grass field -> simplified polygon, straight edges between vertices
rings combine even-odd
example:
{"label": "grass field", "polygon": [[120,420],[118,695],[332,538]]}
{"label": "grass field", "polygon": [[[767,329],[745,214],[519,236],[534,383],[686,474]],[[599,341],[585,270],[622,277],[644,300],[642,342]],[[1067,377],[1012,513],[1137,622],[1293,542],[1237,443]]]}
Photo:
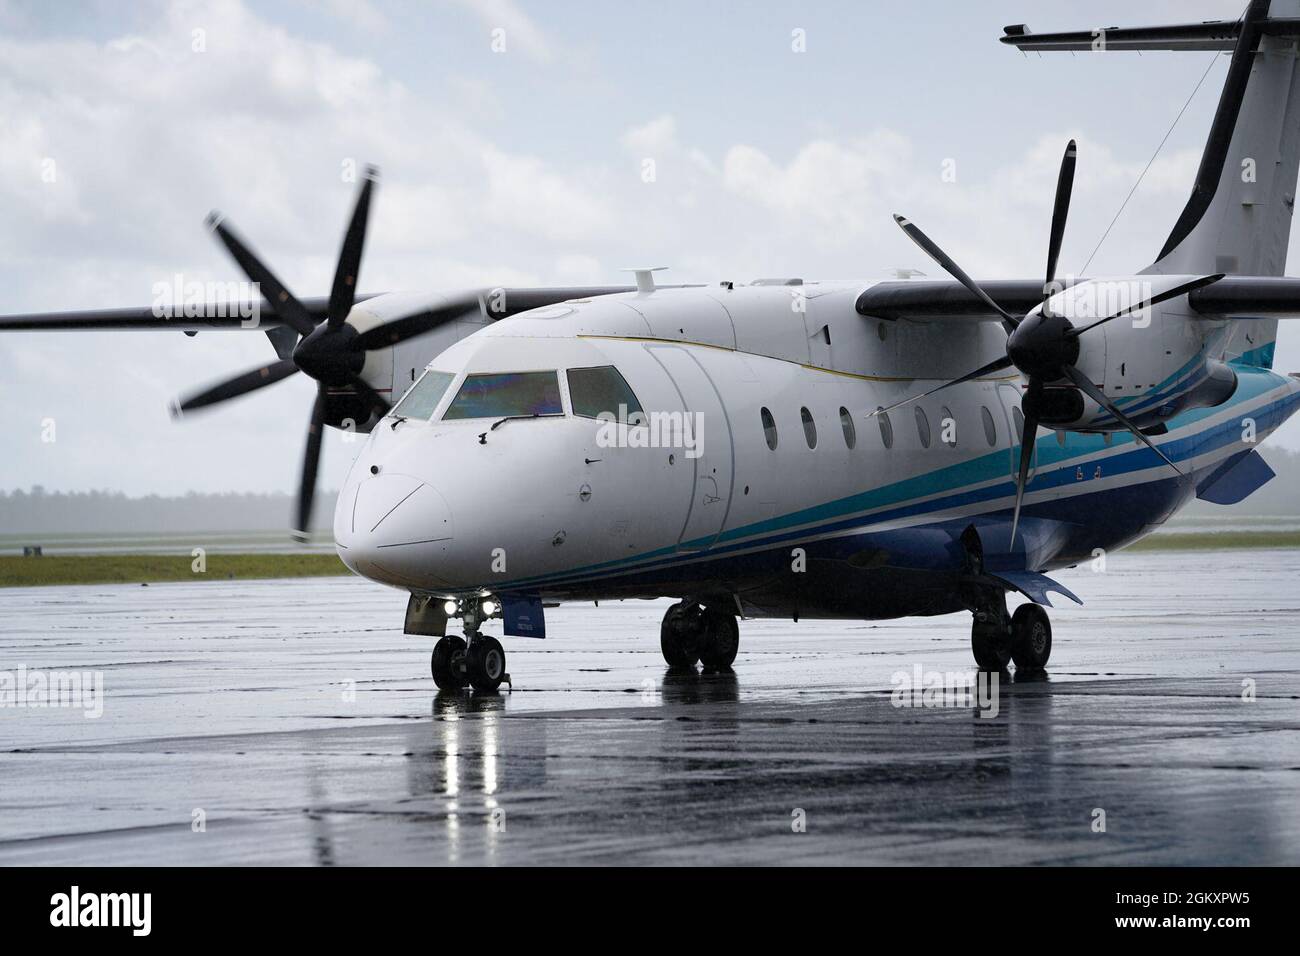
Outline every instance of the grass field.
{"label": "grass field", "polygon": [[50,555],[39,557],[0,555],[0,587],[21,587],[49,585],[116,583],[149,583],[179,581],[246,579],[342,575],[352,574],[333,553],[278,554],[272,553],[237,554],[217,553],[207,555],[205,572],[195,572],[190,554],[160,555]]}
{"label": "grass field", "polygon": [[1124,549],[1124,551],[1137,551],[1279,549],[1300,547],[1300,531],[1287,530],[1275,531],[1252,531],[1221,531],[1166,533],[1149,536]]}
{"label": "grass field", "polygon": [[[161,555],[105,554],[97,555],[52,555],[35,558],[0,554],[0,587],[24,587],[50,585],[121,583],[149,583],[182,581],[281,578],[351,574],[334,553],[216,553],[207,555],[206,572],[194,572],[189,554]],[[1263,531],[1253,530],[1168,533],[1150,536],[1124,550],[1146,552],[1204,550],[1275,549],[1300,547],[1300,531]]]}

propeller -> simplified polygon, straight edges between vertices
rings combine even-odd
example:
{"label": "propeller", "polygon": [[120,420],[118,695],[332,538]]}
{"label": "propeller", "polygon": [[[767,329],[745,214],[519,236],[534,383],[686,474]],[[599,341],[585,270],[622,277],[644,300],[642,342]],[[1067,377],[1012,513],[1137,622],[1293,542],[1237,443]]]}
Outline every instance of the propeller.
{"label": "propeller", "polygon": [[318,320],[215,211],[206,222],[282,322],[299,334],[291,357],[239,374],[182,399],[171,407],[174,416],[250,393],[301,372],[319,383],[311,412],[295,512],[294,538],[307,540],[330,392],[351,390],[380,416],[390,411],[390,404],[361,377],[367,352],[388,347],[426,332],[478,306],[478,300],[454,300],[449,305],[401,316],[360,332],[346,321],[354,304],[373,191],[379,176],[376,167],[368,166],[342,244],[323,321]]}
{"label": "propeller", "polygon": [[1049,307],[1072,191],[1077,153],[1076,143],[1071,139],[1062,159],[1054,202],[1045,275],[1043,303],[1023,316],[1012,315],[992,298],[910,220],[895,214],[896,223],[922,250],[1001,319],[1007,334],[1006,355],[962,376],[871,413],[877,415],[952,386],[1014,366],[1028,380],[1022,404],[1023,421],[1011,536],[1013,543],[1032,459],[1045,384],[1067,379],[1161,457],[1181,477],[1182,472],[1076,365],[1080,351],[1079,336],[1112,320],[1198,289],[1224,278],[1222,274],[1203,276],[1153,295],[1084,326],[1075,328],[1066,317],[1054,314]]}

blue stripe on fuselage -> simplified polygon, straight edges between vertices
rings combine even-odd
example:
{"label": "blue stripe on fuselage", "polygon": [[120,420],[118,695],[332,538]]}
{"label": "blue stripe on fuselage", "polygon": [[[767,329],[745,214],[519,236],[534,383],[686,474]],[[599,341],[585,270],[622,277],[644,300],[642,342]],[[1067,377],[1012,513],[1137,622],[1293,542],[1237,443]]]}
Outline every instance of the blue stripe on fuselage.
{"label": "blue stripe on fuselage", "polygon": [[[494,586],[502,592],[527,590],[621,572],[636,573],[854,528],[953,509],[1014,495],[1014,483],[1008,468],[1008,449],[1002,448],[983,456],[912,477],[885,486],[724,532],[708,551],[684,552],[675,547],[666,547],[634,556]],[[1051,442],[1039,442],[1037,470],[1030,484],[1031,493],[1077,483],[1076,473],[1060,466],[1075,459],[1088,480],[1099,465],[1105,478],[1164,466],[1158,455],[1129,435],[1116,435],[1109,447],[1101,435],[1066,433],[1065,447]],[[1238,366],[1239,388],[1226,406],[1190,410],[1170,420],[1171,431],[1180,430],[1286,384],[1285,378],[1264,369]],[[1241,441],[1241,423],[1229,418],[1202,431],[1160,443],[1161,450],[1175,461],[1184,461]],[[1291,393],[1260,408],[1252,414],[1257,432],[1266,432],[1280,424],[1300,406],[1300,393]],[[1060,500],[1024,505],[1024,514],[1042,515]],[[1105,457],[1089,457],[1128,443],[1137,447]],[[683,544],[687,548],[708,543],[708,537]],[[1170,480],[1156,477],[1147,485]],[[1002,478],[995,483],[969,487]]]}

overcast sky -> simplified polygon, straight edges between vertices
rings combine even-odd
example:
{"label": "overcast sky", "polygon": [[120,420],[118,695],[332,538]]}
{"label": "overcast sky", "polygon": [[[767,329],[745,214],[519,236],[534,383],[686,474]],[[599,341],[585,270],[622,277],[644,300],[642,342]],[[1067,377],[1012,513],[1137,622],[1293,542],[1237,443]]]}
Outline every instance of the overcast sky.
{"label": "overcast sky", "polygon": [[[1061,270],[1078,272],[1210,62],[1209,75],[1088,272],[1132,272],[1150,263],[1186,199],[1228,59],[1208,53],[1026,56],[997,42],[1005,23],[1046,30],[1236,17],[1240,2],[1045,2],[1041,0],[749,3],[527,3],[508,0],[59,3],[0,1],[0,313],[150,304],[154,283],[179,273],[194,281],[243,279],[201,224],[209,209],[221,208],[300,296],[326,294],[354,187],[341,176],[346,161],[378,163],[384,172],[359,285],[366,290],[622,281],[621,266],[667,263],[672,281],[748,279],[762,275],[877,278],[897,266],[937,271],[889,220],[894,210],[912,217],[977,277],[1036,277],[1041,273],[1059,155],[1070,136],[1080,140],[1079,168]],[[166,416],[167,399],[273,357],[269,343],[258,333],[15,333],[0,339],[0,409],[5,425],[0,488],[119,489],[130,493],[294,489],[313,386],[300,376],[179,424]],[[323,485],[336,487],[355,445],[327,438]],[[1278,366],[1300,369],[1300,333],[1282,335]],[[1280,440],[1300,448],[1300,426],[1292,422]],[[643,159],[655,160],[656,181],[642,181]],[[42,441],[44,419],[54,419],[56,441]],[[505,51],[492,50],[495,29],[504,30]]]}

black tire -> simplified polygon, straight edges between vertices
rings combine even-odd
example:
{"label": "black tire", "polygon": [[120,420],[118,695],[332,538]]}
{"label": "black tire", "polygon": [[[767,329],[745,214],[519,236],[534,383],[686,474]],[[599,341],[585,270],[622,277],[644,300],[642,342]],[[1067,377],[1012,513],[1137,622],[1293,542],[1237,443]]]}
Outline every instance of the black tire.
{"label": "black tire", "polygon": [[702,618],[703,612],[698,606],[680,602],[668,608],[661,624],[661,651],[665,661],[671,668],[693,668],[699,659],[699,651],[704,625]]}
{"label": "black tire", "polygon": [[982,671],[999,672],[1006,669],[1006,665],[1011,659],[1011,643],[1009,629],[1000,623],[989,621],[982,622],[977,620],[972,624],[971,645],[977,666]]}
{"label": "black tire", "polygon": [[497,690],[505,676],[505,652],[499,641],[489,636],[479,634],[472,642],[466,656],[466,665],[470,683],[476,691],[489,692]]}
{"label": "black tire", "polygon": [[466,643],[460,636],[448,635],[436,642],[431,658],[431,673],[436,686],[443,690],[452,690],[464,688],[468,682],[465,670]]}
{"label": "black tire", "polygon": [[735,616],[720,610],[709,608],[704,611],[705,630],[703,643],[700,650],[700,660],[706,667],[717,668],[730,668],[738,654],[739,636],[738,622]]}
{"label": "black tire", "polygon": [[1012,642],[1012,657],[1018,670],[1042,670],[1049,660],[1052,647],[1052,634],[1050,620],[1043,608],[1037,604],[1029,603],[1017,608],[1011,620]]}

